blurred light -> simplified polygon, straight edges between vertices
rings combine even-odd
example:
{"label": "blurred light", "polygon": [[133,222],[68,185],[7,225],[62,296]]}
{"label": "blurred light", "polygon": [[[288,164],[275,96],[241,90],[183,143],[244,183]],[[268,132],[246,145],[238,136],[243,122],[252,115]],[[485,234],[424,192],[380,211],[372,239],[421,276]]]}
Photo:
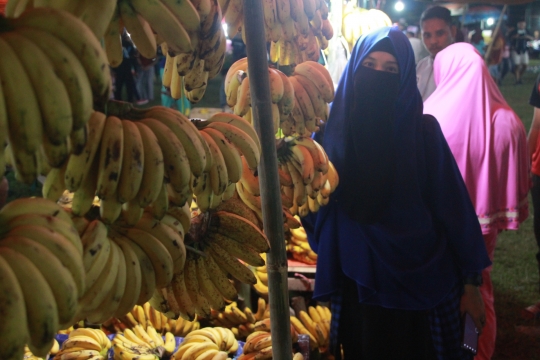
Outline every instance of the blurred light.
{"label": "blurred light", "polygon": [[487,24],[488,26],[492,26],[494,23],[495,22],[493,18],[488,18],[487,20]]}
{"label": "blurred light", "polygon": [[404,10],[405,6],[403,2],[401,1],[397,1],[394,6],[396,11],[400,12]]}
{"label": "blurred light", "polygon": [[227,33],[228,26],[226,22],[223,22],[222,25],[223,30],[226,35]]}

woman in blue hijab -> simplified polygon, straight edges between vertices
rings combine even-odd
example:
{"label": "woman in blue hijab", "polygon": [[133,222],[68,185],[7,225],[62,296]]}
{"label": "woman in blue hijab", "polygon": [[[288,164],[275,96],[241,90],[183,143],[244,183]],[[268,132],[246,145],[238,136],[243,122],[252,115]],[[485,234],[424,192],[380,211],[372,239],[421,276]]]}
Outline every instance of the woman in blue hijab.
{"label": "woman in blue hijab", "polygon": [[329,204],[303,221],[312,247],[318,254],[314,299],[332,303],[331,351],[340,359],[340,344],[346,359],[471,359],[472,355],[461,348],[460,322],[463,314],[469,313],[480,332],[485,321],[484,308],[478,288],[481,282],[480,271],[490,265],[477,217],[458,168],[435,118],[423,115],[422,99],[417,89],[414,54],[407,37],[395,28],[384,28],[364,36],[357,41],[340,81],[324,133],[323,145],[340,176],[340,185],[331,196]]}

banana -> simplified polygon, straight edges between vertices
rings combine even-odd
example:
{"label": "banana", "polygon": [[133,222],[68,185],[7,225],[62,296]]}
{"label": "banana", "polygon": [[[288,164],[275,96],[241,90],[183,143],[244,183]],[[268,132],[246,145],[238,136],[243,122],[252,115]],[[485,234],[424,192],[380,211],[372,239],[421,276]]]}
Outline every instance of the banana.
{"label": "banana", "polygon": [[171,215],[165,214],[163,218],[160,220],[163,224],[168,226],[176,232],[180,234],[181,237],[183,237],[185,233],[184,229],[180,221],[175,218]]}
{"label": "banana", "polygon": [[317,347],[318,345],[318,341],[315,335],[310,332],[298,318],[294,316],[290,316],[290,322],[293,327],[298,334],[305,334],[309,336],[310,342],[310,347],[313,349]]}
{"label": "banana", "polygon": [[171,186],[178,192],[184,192],[187,198],[189,190],[190,174],[189,161],[183,146],[179,139],[171,132],[167,126],[156,120],[152,119],[145,119],[140,122],[149,127],[157,137],[159,146],[162,150],[164,162],[164,166],[166,170],[165,176],[169,179]]}
{"label": "banana", "polygon": [[[302,75],[295,75],[294,77],[306,91],[309,96],[316,117],[321,119],[325,119],[325,114],[327,105],[315,84],[311,80],[307,78]],[[311,130],[309,131],[314,131],[313,127]]]}
{"label": "banana", "polygon": [[205,318],[210,317],[210,305],[205,297],[201,294],[200,285],[197,278],[197,273],[195,260],[190,256],[188,256],[184,270],[184,279],[187,291],[192,302],[195,308],[196,314]]}
{"label": "banana", "polygon": [[173,275],[173,260],[168,250],[161,242],[148,232],[135,228],[115,228],[115,231],[136,243],[147,255],[151,260],[155,272],[156,286],[159,288],[166,286],[171,282]]}
{"label": "banana", "polygon": [[253,170],[257,168],[260,158],[260,152],[256,142],[252,138],[250,135],[238,127],[225,123],[216,121],[209,124],[208,127],[213,128],[222,132],[224,136],[236,146],[241,154],[245,157],[249,167]]}
{"label": "banana", "polygon": [[215,350],[217,353],[219,350],[218,346],[214,343],[212,342],[205,342],[203,343],[199,343],[192,346],[187,350],[185,352],[181,358],[181,359],[192,360],[197,360],[200,355],[210,350]]}
{"label": "banana", "polygon": [[30,320],[27,316],[27,312],[25,308],[24,294],[14,271],[4,259],[0,257],[0,300],[3,304],[3,311],[5,311],[2,322],[0,322],[0,336],[3,340],[0,346],[0,357],[3,359],[19,359],[23,358],[24,345],[29,341],[29,335],[26,323]]}
{"label": "banana", "polygon": [[164,167],[163,154],[159,145],[158,140],[152,131],[147,125],[137,122],[135,123],[139,130],[143,142],[144,150],[144,167],[141,185],[136,197],[140,207],[144,208],[154,201],[157,197],[161,189],[164,179]]}
{"label": "banana", "polygon": [[4,228],[6,232],[9,230],[16,228],[20,226],[31,225],[39,226],[59,234],[69,241],[76,249],[78,254],[77,258],[82,255],[83,251],[82,243],[78,233],[72,222],[65,221],[56,217],[29,213],[18,216],[11,220]]}
{"label": "banana", "polygon": [[210,239],[220,246],[221,248],[226,249],[229,254],[243,261],[252,266],[256,266],[256,267],[265,265],[265,262],[256,251],[245,244],[241,244],[238,242],[224,235],[218,233],[214,233],[210,235]]}
{"label": "banana", "polygon": [[247,121],[241,117],[234,114],[228,113],[216,113],[205,122],[202,123],[209,125],[216,122],[227,123],[233,126],[238,128],[246,133],[253,141],[257,147],[260,153],[261,149],[259,138],[253,126]]}
{"label": "banana", "polygon": [[81,241],[84,247],[83,263],[87,276],[87,281],[90,274],[90,269],[94,266],[97,259],[103,253],[109,253],[110,249],[110,245],[107,239],[108,231],[106,226],[100,220],[92,220],[81,237]]}
{"label": "banana", "polygon": [[131,0],[131,4],[136,11],[143,16],[160,37],[164,39],[168,47],[168,51],[175,54],[191,52],[193,49],[190,38],[186,30],[166,5],[160,1],[140,0]]}
{"label": "banana", "polygon": [[52,168],[47,175],[42,187],[42,195],[43,197],[56,202],[62,195],[65,189],[64,180],[64,175],[66,167],[64,166],[60,168]]}
{"label": "banana", "polygon": [[[307,127],[308,122],[316,123],[316,117],[314,108],[310,98],[307,92],[294,76],[289,78],[290,81],[294,88],[295,95],[296,101],[297,101]],[[302,134],[298,129],[297,130],[298,134]],[[294,110],[293,111],[293,115],[295,115]],[[296,116],[295,119],[296,122]]]}
{"label": "banana", "polygon": [[200,29],[201,20],[197,10],[190,1],[182,1],[180,2],[172,0],[161,0],[167,7],[175,16],[184,27],[188,33],[198,32]]}
{"label": "banana", "polygon": [[34,9],[26,12],[12,22],[15,29],[26,26],[31,27],[38,28],[51,33],[68,45],[73,52],[81,62],[87,72],[94,94],[101,100],[108,97],[111,87],[111,79],[109,71],[107,69],[108,62],[105,54],[98,40],[87,25],[69,13],[50,8],[43,7]]}
{"label": "banana", "polygon": [[122,122],[117,116],[108,116],[106,119],[100,146],[99,161],[99,165],[97,177],[97,189],[96,194],[102,199],[110,199],[116,196],[116,191],[121,173],[123,154],[123,133]]}
{"label": "banana", "polygon": [[278,70],[275,70],[281,78],[283,86],[283,95],[281,99],[278,103],[279,108],[281,113],[285,116],[291,114],[294,106],[295,98],[294,88],[290,82],[288,77],[285,74]]}
{"label": "banana", "polygon": [[317,342],[316,342],[319,346],[323,346],[325,341],[324,340],[324,336],[321,331],[319,327],[317,325],[305,311],[301,310],[298,315],[299,315],[299,318],[305,327],[305,328],[309,330],[309,333],[313,335],[317,340]]}
{"label": "banana", "polygon": [[302,175],[295,167],[291,162],[287,162],[286,164],[293,180],[294,188],[294,195],[293,202],[299,206],[302,206],[307,200],[307,195],[305,187],[303,181]]}
{"label": "banana", "polygon": [[[68,159],[64,179],[65,184],[68,190],[75,191],[79,188],[90,172],[91,167],[99,147],[104,129],[106,116],[103,113],[94,111],[88,121],[89,131],[87,141],[83,151],[77,155],[72,154]],[[96,176],[92,174],[91,176]]]}
{"label": "banana", "polygon": [[225,78],[224,87],[226,93],[228,92],[227,90],[232,80],[232,77],[238,74],[239,69],[240,70],[247,75],[247,71],[248,63],[247,57],[246,57],[236,61],[236,62],[232,64],[227,73]]}
{"label": "banana", "polygon": [[7,224],[13,219],[19,216],[31,213],[33,214],[57,217],[69,224],[73,224],[70,217],[63,208],[54,202],[43,198],[31,197],[33,198],[19,198],[10,202],[0,209],[0,229],[5,229]]}
{"label": "banana", "polygon": [[321,31],[323,36],[328,40],[332,39],[334,35],[334,30],[331,23],[328,19],[324,19],[324,17],[322,21],[322,26]]}
{"label": "banana", "polygon": [[141,292],[142,281],[141,264],[137,255],[137,254],[126,239],[122,237],[118,237],[113,234],[111,238],[120,248],[124,254],[126,270],[126,276],[129,281],[129,286],[125,286],[125,292],[123,293],[114,315],[118,317],[125,315],[134,307]]}
{"label": "banana", "polygon": [[211,224],[217,232],[227,236],[241,243],[248,244],[259,253],[266,252],[269,250],[269,244],[267,238],[255,224],[237,215],[218,210],[211,219]]}
{"label": "banana", "polygon": [[[33,354],[43,357],[48,355],[55,333],[59,330],[58,323],[58,312],[54,295],[44,276],[40,273],[38,268],[26,257],[14,250],[7,247],[0,247],[0,255],[9,265],[17,277],[25,300],[26,311],[28,318],[28,331],[30,335],[30,341],[28,345]],[[40,296],[40,301],[31,301],[36,291]]]}
{"label": "banana", "polygon": [[178,71],[174,71],[174,69],[173,68],[172,73],[170,88],[170,93],[172,98],[176,100],[180,99],[183,95],[184,91],[184,81],[183,76],[178,75]]}
{"label": "banana", "polygon": [[237,90],[236,103],[234,106],[234,114],[241,116],[244,116],[247,112],[251,110],[251,99],[250,86],[250,82],[248,77],[242,77],[241,83]]}
{"label": "banana", "polygon": [[179,315],[185,318],[193,319],[196,311],[193,302],[188,294],[185,282],[184,276],[185,268],[182,271],[174,275],[171,285],[174,295],[178,305],[181,312],[183,312]]}
{"label": "banana", "polygon": [[186,202],[183,206],[179,207],[180,206],[169,206],[167,213],[167,214],[172,216],[180,222],[185,232],[189,231],[191,223],[191,214],[189,206],[190,205]]}
{"label": "banana", "polygon": [[229,300],[235,300],[238,296],[236,288],[234,286],[223,271],[217,264],[214,260],[212,256],[208,255],[204,258],[204,263],[207,272],[210,276],[211,281],[213,282],[215,287],[216,287],[223,297]]}
{"label": "banana", "polygon": [[244,71],[240,70],[236,70],[238,71],[230,77],[230,81],[228,85],[225,89],[226,97],[228,106],[232,108],[237,104],[238,89],[242,82],[245,75]]}
{"label": "banana", "polygon": [[268,28],[273,28],[278,21],[277,14],[276,4],[275,0],[263,0],[262,4],[263,4],[264,19],[265,23]]}
{"label": "banana", "polygon": [[70,149],[70,144],[68,144],[68,137],[61,141],[57,144],[53,144],[48,137],[44,135],[42,139],[42,147],[41,149],[48,163],[52,167],[61,167],[65,162],[69,156],[73,151],[73,149]]}
{"label": "banana", "polygon": [[111,343],[105,334],[101,330],[89,328],[78,328],[73,330],[69,333],[69,337],[81,336],[85,336],[93,339],[103,348],[111,348]]}
{"label": "banana", "polygon": [[271,68],[269,68],[269,75],[271,95],[271,99],[274,104],[277,104],[282,98],[284,94],[284,86],[283,81],[281,76],[279,75],[278,70]]}
{"label": "banana", "polygon": [[304,185],[307,185],[311,183],[314,177],[315,172],[314,163],[313,159],[310,153],[305,147],[301,146],[292,146],[290,148],[292,152],[292,159],[289,161],[293,161],[300,166],[296,169],[302,172],[301,173]]}
{"label": "banana", "polygon": [[231,183],[235,183],[239,181],[243,170],[242,160],[238,151],[230,141],[219,131],[209,127],[205,127],[202,131],[209,135],[214,141],[217,145],[223,157],[226,166],[228,179]]}
{"label": "banana", "polygon": [[[43,127],[37,98],[30,79],[12,47],[2,38],[0,38],[0,51],[2,54],[2,58],[0,62],[0,76],[3,78],[2,87],[9,126],[9,131],[8,135],[13,154],[14,155],[20,151],[28,154],[32,154],[39,150],[43,132]],[[19,164],[13,164],[17,170]]]}
{"label": "banana", "polygon": [[87,290],[80,300],[79,304],[80,314],[88,314],[95,310],[99,311],[99,308],[103,301],[113,289],[119,271],[120,253],[120,249],[108,239],[111,249],[106,265],[102,270],[96,282],[90,287]]}
{"label": "banana", "polygon": [[210,175],[205,173],[203,175],[203,179],[200,180],[201,185],[202,183],[201,189],[195,189],[196,202],[197,206],[201,212],[207,212],[211,207],[213,200],[214,192],[213,194],[212,187],[210,181]]}
{"label": "banana", "polygon": [[81,128],[71,131],[69,138],[69,144],[67,138],[65,141],[67,146],[70,150],[71,154],[79,154],[83,151],[86,144],[89,130],[88,125],[84,124]]}
{"label": "banana", "polygon": [[253,273],[244,265],[231,255],[224,249],[215,243],[211,243],[208,249],[214,260],[224,271],[226,271],[241,282],[249,284],[255,284],[257,281]]}
{"label": "banana", "polygon": [[92,92],[89,80],[84,68],[81,64],[81,62],[63,42],[47,32],[28,27],[22,27],[17,29],[17,33],[25,37],[39,47],[50,60],[54,68],[56,74],[62,81],[69,95],[69,99],[72,112],[73,130],[80,129],[87,123],[92,113]]}
{"label": "banana", "polygon": [[151,203],[147,209],[153,216],[157,220],[162,220],[166,214],[168,207],[169,203],[167,187],[167,184],[164,183],[160,192],[158,196],[155,201]]}
{"label": "banana", "polygon": [[208,301],[213,310],[214,309],[219,310],[225,307],[225,302],[221,294],[215,286],[206,270],[206,269],[203,257],[199,257],[194,260],[196,269],[196,273],[199,286],[200,292]]}
{"label": "banana", "polygon": [[122,28],[120,24],[120,14],[119,10],[117,6],[110,21],[103,37],[104,49],[106,53],[110,66],[114,68],[118,67],[122,63],[123,59],[123,50],[122,45],[121,32]]}
{"label": "banana", "polygon": [[64,266],[57,257],[44,246],[34,241],[24,237],[15,235],[2,239],[1,246],[11,248],[27,258],[37,267],[40,273],[44,276],[54,295],[55,301],[57,305],[58,317],[60,328],[63,328],[73,321],[77,307],[77,303],[78,295],[77,286],[73,277],[69,272],[66,272]]}
{"label": "banana", "polygon": [[212,190],[215,194],[219,195],[223,193],[227,187],[229,183],[229,179],[227,171],[227,167],[222,153],[221,153],[220,149],[216,143],[213,139],[207,132],[201,131],[201,134],[206,142],[211,152],[212,157],[214,165],[210,171],[210,183]]}
{"label": "banana", "polygon": [[100,218],[105,224],[109,225],[115,222],[121,214],[122,208],[122,204],[115,198],[111,198],[107,199],[100,199],[100,204],[99,208]]}
{"label": "banana", "polygon": [[328,171],[329,165],[328,159],[326,154],[321,146],[309,137],[305,136],[306,137],[299,137],[295,139],[296,145],[300,145],[306,147],[310,153],[314,163],[315,170],[319,171],[326,175]]}
{"label": "banana", "polygon": [[120,176],[117,189],[118,199],[119,203],[126,203],[134,199],[138,192],[142,181],[144,165],[144,149],[141,135],[136,125],[132,122],[128,120],[122,120],[123,136],[123,155],[122,164],[120,172]]}
{"label": "banana", "polygon": [[116,248],[119,257],[118,266],[118,272],[111,289],[97,309],[87,316],[87,320],[92,323],[102,323],[113,317],[117,310],[127,286],[127,277],[126,260],[122,249],[113,241],[111,241],[111,245]]}
{"label": "banana", "polygon": [[329,103],[333,101],[334,95],[334,90],[333,81],[330,75],[324,66],[314,61],[307,61],[297,65],[294,71],[294,74],[298,74],[303,76],[313,82],[319,91],[325,102]]}
{"label": "banana", "polygon": [[186,256],[186,252],[183,239],[179,233],[154,218],[148,214],[143,214],[140,220],[134,227],[146,232],[151,235],[165,247],[169,253],[174,266],[174,273],[176,273],[184,267]]}
{"label": "banana", "polygon": [[168,47],[166,43],[161,43],[160,45],[162,49],[162,53],[166,56],[166,61],[164,67],[164,71],[162,77],[162,84],[165,88],[170,89],[172,83],[172,79],[175,69],[175,62],[176,64],[175,56],[170,54],[168,51]]}
{"label": "banana", "polygon": [[117,5],[119,9],[121,21],[130,35],[140,54],[146,58],[151,59],[156,58],[157,46],[156,39],[148,22],[144,19],[142,15],[136,13],[136,12],[127,0],[120,0]]}
{"label": "banana", "polygon": [[97,187],[97,174],[99,165],[99,161],[96,157],[93,162],[88,175],[83,181],[78,188],[73,194],[72,203],[72,212],[77,216],[85,216],[94,204],[94,200],[96,199],[95,195]]}
{"label": "banana", "polygon": [[228,26],[227,31],[227,35],[231,40],[237,34],[238,30],[242,23],[243,19],[243,1],[239,0],[230,0],[229,5],[226,12],[224,12],[225,23],[226,22]]}
{"label": "banana", "polygon": [[177,137],[185,148],[191,171],[196,176],[200,176],[206,165],[207,160],[206,157],[205,145],[203,144],[203,140],[196,127],[180,112],[160,107],[154,107],[145,113],[145,116],[156,119],[168,127]]}
{"label": "banana", "polygon": [[204,59],[199,59],[195,61],[192,69],[186,74],[184,78],[185,90],[188,92],[201,87],[206,84],[206,79],[205,81],[203,77],[204,67]]}

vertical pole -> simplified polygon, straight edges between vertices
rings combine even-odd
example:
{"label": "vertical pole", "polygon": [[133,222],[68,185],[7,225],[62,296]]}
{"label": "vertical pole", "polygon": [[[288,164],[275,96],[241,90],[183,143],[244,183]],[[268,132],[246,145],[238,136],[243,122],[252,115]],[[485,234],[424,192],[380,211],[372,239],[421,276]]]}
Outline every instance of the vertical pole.
{"label": "vertical pole", "polygon": [[290,325],[287,274],[287,263],[284,234],[282,209],[275,140],[275,132],[273,127],[265,32],[262,0],[244,0],[244,23],[252,108],[255,128],[259,136],[262,148],[261,161],[258,168],[261,195],[264,230],[270,241],[271,249],[267,256],[267,267],[269,286],[269,300],[270,306],[273,358],[283,360],[292,360],[292,347]]}
{"label": "vertical pole", "polygon": [[495,42],[500,30],[508,5],[504,5],[494,30],[492,33],[491,40],[486,51],[484,58],[486,65],[488,65],[488,61],[492,51]]}

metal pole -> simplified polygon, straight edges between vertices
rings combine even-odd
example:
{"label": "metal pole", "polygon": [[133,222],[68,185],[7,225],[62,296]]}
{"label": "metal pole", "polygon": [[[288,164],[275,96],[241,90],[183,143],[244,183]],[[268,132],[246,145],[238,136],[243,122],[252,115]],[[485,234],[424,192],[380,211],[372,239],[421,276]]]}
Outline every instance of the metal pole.
{"label": "metal pole", "polygon": [[[508,5],[504,5],[495,28],[493,32],[492,33],[491,40],[489,44],[485,54],[484,59],[487,65],[490,56],[495,42],[498,35],[499,34],[503,19],[507,9]],[[504,50],[503,48],[501,51]]]}
{"label": "metal pole", "polygon": [[272,118],[272,114],[265,33],[262,0],[244,0],[244,21],[252,108],[254,125],[260,139],[262,149],[261,160],[258,169],[261,194],[264,230],[270,241],[271,249],[267,256],[267,267],[269,286],[269,300],[270,306],[273,358],[283,360],[292,360],[292,346],[290,326],[287,273],[288,268],[286,254],[283,223],[283,219],[274,130]]}

